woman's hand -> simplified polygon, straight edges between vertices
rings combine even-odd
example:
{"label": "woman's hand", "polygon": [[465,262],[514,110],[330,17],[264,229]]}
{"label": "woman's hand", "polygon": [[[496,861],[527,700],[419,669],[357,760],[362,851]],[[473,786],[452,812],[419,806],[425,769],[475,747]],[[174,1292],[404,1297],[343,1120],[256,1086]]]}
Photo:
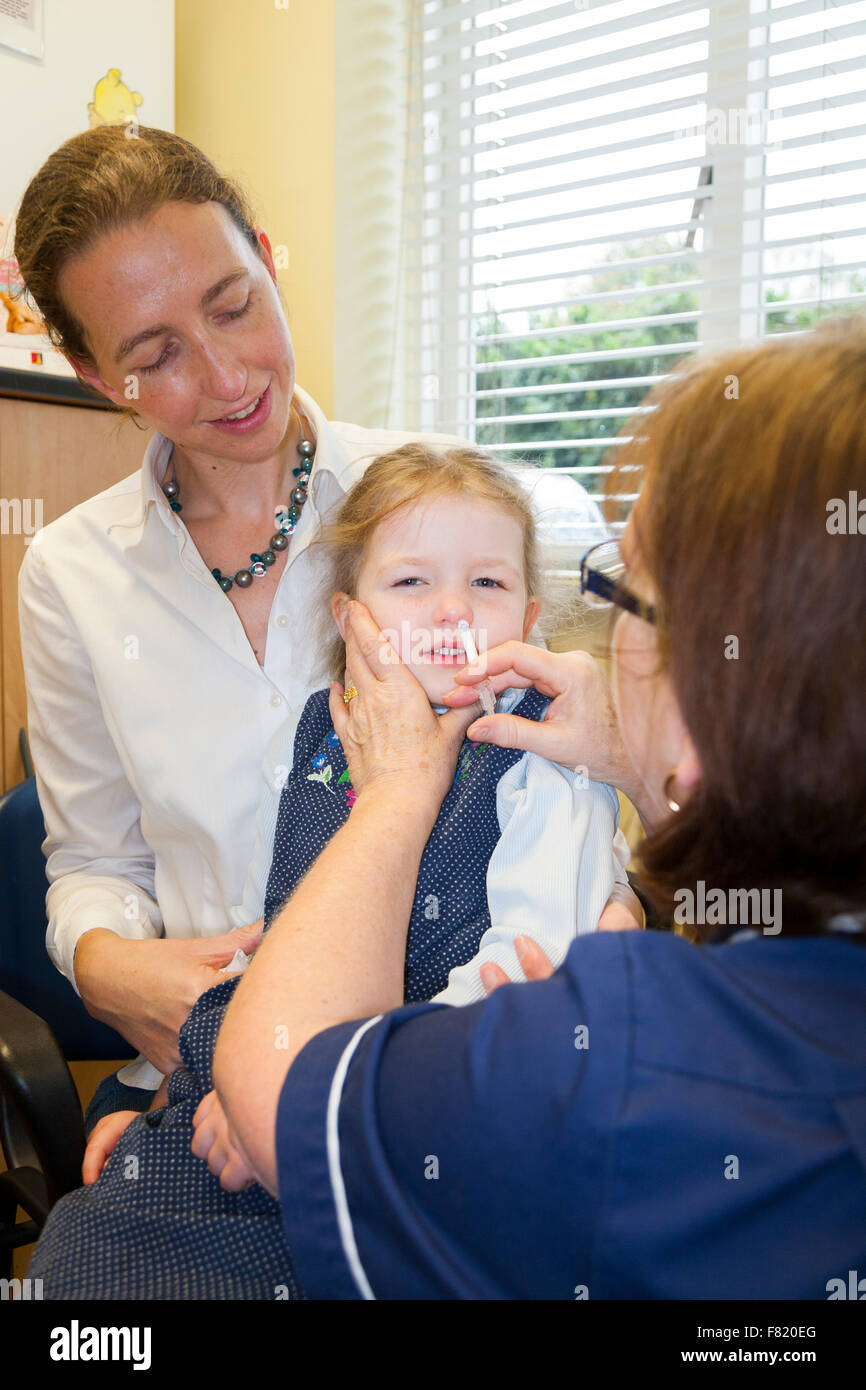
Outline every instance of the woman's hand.
{"label": "woman's hand", "polygon": [[115,1111],[101,1118],[94,1127],[87,1144],[82,1166],[82,1180],[84,1185],[92,1184],[99,1178],[109,1157],[114,1150],[120,1137],[132,1121],[138,1117],[139,1111]]}
{"label": "woman's hand", "polygon": [[435,714],[420,683],[400,660],[363,603],[347,600],[346,655],[346,683],[359,691],[347,706],[343,699],[344,688],[337,682],[332,683],[329,705],[334,727],[346,757],[352,785],[357,794],[392,785],[404,792],[411,786],[435,818],[454,777],[457,755],[473,713],[472,709],[451,711],[440,717]]}
{"label": "woman's hand", "polygon": [[645,794],[620,735],[611,689],[597,661],[584,651],[557,653],[512,640],[479,655],[479,661],[454,673],[458,688],[442,697],[454,709],[466,707],[479,697],[472,683],[489,675],[497,695],[508,687],[525,688],[531,685],[553,699],[542,722],[529,721],[515,714],[486,715],[471,725],[467,737],[506,747],[528,750],[572,769],[585,768],[588,777],[620,788],[639,809]]}
{"label": "woman's hand", "polygon": [[201,1102],[193,1116],[194,1135],[191,1146],[194,1155],[206,1161],[209,1171],[220,1180],[221,1185],[226,1191],[239,1192],[256,1181],[256,1175],[231,1126],[215,1091],[211,1091]]}
{"label": "woman's hand", "polygon": [[178,1034],[195,1002],[204,992],[227,977],[219,971],[230,962],[237,948],[253,953],[262,938],[261,922],[216,936],[190,939],[129,940],[103,928],[88,932],[78,941],[74,962],[75,980],[88,1012],[117,1031],[163,1073],[171,1073],[181,1064],[178,1049]]}

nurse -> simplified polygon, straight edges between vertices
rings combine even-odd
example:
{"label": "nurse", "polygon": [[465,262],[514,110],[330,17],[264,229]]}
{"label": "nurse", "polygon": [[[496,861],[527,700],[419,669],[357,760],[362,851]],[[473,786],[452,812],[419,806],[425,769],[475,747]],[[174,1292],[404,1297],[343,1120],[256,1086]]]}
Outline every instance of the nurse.
{"label": "nurse", "polygon": [[[614,640],[619,721],[645,796],[644,884],[661,909],[678,916],[701,945],[668,933],[622,931],[579,937],[554,975],[528,946],[525,966],[536,982],[498,987],[487,1001],[458,1010],[430,1003],[401,1007],[405,936],[417,867],[452,772],[438,725],[407,670],[381,660],[380,636],[366,609],[353,605],[346,677],[358,691],[346,707],[335,684],[330,705],[358,795],[351,815],[283,909],[238,988],[218,1040],[213,1073],[220,1103],[203,1116],[198,1140],[226,1187],[257,1177],[282,1203],[285,1232],[309,1298],[618,1298],[825,1299],[866,1262],[866,650],[866,570],[862,536],[830,533],[825,521],[834,499],[866,494],[866,334],[862,322],[695,362],[661,389],[622,461],[644,469],[643,486],[622,545],[589,554],[583,584],[619,613]],[[469,735],[530,749],[574,766],[583,749],[582,659],[506,643],[463,674],[455,705],[472,699],[471,681],[489,673],[496,688],[532,683],[555,700],[544,724],[498,715],[477,721]],[[762,905],[780,891],[783,912],[762,920]],[[733,372],[741,384],[736,403],[723,390]]]}
{"label": "nurse", "polygon": [[[142,1055],[102,1085],[87,1113],[87,1129],[111,1110],[147,1109],[163,1074],[178,1066],[178,1032],[196,999],[216,982],[239,948],[252,951],[260,936],[255,928],[227,931],[252,855],[262,778],[280,775],[267,747],[323,683],[308,611],[323,570],[312,538],[372,459],[418,436],[333,423],[296,381],[294,354],[268,237],[255,223],[243,195],[194,145],[169,132],[141,126],[132,140],[124,127],[102,127],[76,135],[52,154],[27,187],[16,221],[15,254],[53,340],[83,379],[118,407],[156,428],[138,472],[46,526],[24,561],[20,578],[20,622],[31,742],[47,838],[49,953],[93,1014],[118,1030]],[[572,484],[573,522],[592,536],[598,509],[581,487]]]}

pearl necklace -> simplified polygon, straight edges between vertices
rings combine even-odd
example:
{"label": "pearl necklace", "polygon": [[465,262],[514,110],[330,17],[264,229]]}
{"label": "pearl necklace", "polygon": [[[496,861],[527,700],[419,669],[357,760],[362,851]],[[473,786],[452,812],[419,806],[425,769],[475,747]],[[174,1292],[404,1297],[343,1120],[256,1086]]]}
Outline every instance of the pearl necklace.
{"label": "pearl necklace", "polygon": [[[291,505],[280,503],[275,510],[276,531],[270,538],[268,548],[259,553],[250,553],[250,567],[237,571],[232,578],[223,574],[218,567],[210,571],[225,594],[236,584],[240,588],[248,588],[255,578],[263,577],[275,562],[277,553],[287,549],[290,537],[300,520],[300,515],[307,498],[307,488],[315,458],[315,444],[305,438],[302,421],[299,414],[300,439],[297,449],[302,464],[292,471],[297,483],[291,495]],[[180,491],[176,475],[173,449],[171,478],[162,487],[173,513],[181,512]]]}

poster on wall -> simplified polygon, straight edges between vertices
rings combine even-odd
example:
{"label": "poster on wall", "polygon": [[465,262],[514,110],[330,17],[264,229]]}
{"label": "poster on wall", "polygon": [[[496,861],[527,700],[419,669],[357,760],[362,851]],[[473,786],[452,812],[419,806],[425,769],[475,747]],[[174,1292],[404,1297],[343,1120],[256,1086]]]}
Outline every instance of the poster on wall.
{"label": "poster on wall", "polygon": [[[23,0],[0,0],[0,130],[15,132],[15,140],[3,140],[4,157],[0,165],[0,394],[96,405],[105,400],[80,384],[74,370],[48,339],[38,308],[28,296],[14,252],[15,212],[28,183],[54,149],[79,132],[107,125],[122,126],[128,138],[135,138],[140,124],[174,130],[174,0],[150,0],[146,7],[133,0]],[[26,48],[9,40],[7,20],[22,30],[38,34],[39,44]]]}
{"label": "poster on wall", "polygon": [[42,58],[44,51],[43,26],[43,0],[0,0],[0,45],[28,56]]}

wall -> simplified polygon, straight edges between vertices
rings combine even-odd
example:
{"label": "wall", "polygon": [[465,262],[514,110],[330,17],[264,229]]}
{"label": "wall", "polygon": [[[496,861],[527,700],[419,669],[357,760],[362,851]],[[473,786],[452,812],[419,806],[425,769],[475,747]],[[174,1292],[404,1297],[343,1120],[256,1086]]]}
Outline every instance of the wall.
{"label": "wall", "polygon": [[[0,47],[0,126],[4,133],[0,166],[0,287],[21,285],[16,266],[5,259],[12,251],[12,220],[27,185],[49,154],[69,138],[108,118],[115,122],[134,116],[142,123],[172,130],[174,121],[174,0],[149,0],[146,16],[139,0],[45,0],[44,57],[35,59]],[[73,376],[72,370],[42,336],[7,332],[7,313],[0,307],[0,367]],[[108,70],[119,70],[122,87],[105,92]],[[32,364],[32,351],[43,353],[43,364]]]}
{"label": "wall", "polygon": [[278,270],[297,358],[299,384],[311,392],[328,415],[333,412],[334,297],[334,0],[287,0],[284,9],[277,0],[176,0],[176,132],[200,146],[223,171],[241,181],[273,246],[287,248],[288,266]]}
{"label": "wall", "polygon": [[45,7],[45,58],[29,58],[0,47],[0,113],[4,123],[3,157],[0,166],[0,211],[13,212],[28,182],[45,159],[64,140],[89,127],[88,104],[94,101],[94,86],[112,67],[121,69],[121,80],[143,97],[136,109],[140,122],[172,129],[174,96],[172,74],[174,39],[174,0],[148,0],[146,16],[139,0],[75,0],[47,0]]}

